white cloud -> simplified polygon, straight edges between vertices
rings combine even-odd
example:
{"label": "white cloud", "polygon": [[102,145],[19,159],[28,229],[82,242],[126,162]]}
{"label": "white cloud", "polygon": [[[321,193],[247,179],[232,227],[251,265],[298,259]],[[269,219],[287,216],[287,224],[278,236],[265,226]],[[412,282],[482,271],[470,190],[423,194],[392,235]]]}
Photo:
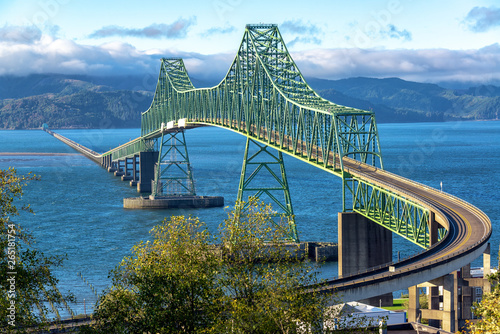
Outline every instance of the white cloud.
{"label": "white cloud", "polygon": [[500,8],[494,7],[480,7],[476,6],[469,12],[464,20],[470,30],[474,32],[484,32],[494,28],[500,26]]}
{"label": "white cloud", "polygon": [[172,39],[185,37],[190,27],[196,23],[196,17],[192,17],[188,19],[181,18],[170,24],[152,24],[149,26],[142,28],[128,28],[117,26],[106,26],[96,31],[89,36],[92,38],[103,38],[113,36],[131,37],[150,38],[158,39],[163,38],[168,38]]}
{"label": "white cloud", "polygon": [[[107,75],[127,74],[157,76],[161,57],[182,57],[185,61],[188,72],[194,78],[213,82],[221,80],[226,74],[236,54],[236,47],[234,52],[209,55],[165,49],[139,50],[132,45],[120,42],[114,42],[96,46],[79,44],[74,41],[44,35],[30,39],[14,38],[0,40],[0,74],[23,75],[34,73],[49,73]],[[466,50],[433,49],[411,50],[350,49],[317,49],[291,53],[304,76],[334,79],[360,76],[373,77],[399,77],[403,79],[424,82],[458,81],[484,83],[500,81],[500,44],[494,44],[480,49]]]}
{"label": "white cloud", "polygon": [[336,79],[361,76],[370,77],[398,77],[408,80],[423,82],[462,81],[463,82],[491,82],[500,80],[500,44],[494,44],[487,47],[475,50],[424,49],[420,50],[382,50],[372,49],[368,50],[358,49],[332,49],[312,50],[294,53],[292,55],[302,72],[307,76],[329,79]]}
{"label": "white cloud", "polygon": [[109,43],[98,46],[82,45],[70,40],[53,38],[44,34],[40,39],[29,44],[17,43],[10,41],[0,41],[0,75],[25,75],[33,73],[49,73],[105,75],[110,74],[139,74],[143,72],[155,70],[160,54],[148,54],[124,43]]}
{"label": "white cloud", "polygon": [[4,27],[0,28],[0,41],[6,42],[10,42],[28,44],[40,40],[42,35],[41,30],[33,26],[30,27],[14,26],[5,25]]}

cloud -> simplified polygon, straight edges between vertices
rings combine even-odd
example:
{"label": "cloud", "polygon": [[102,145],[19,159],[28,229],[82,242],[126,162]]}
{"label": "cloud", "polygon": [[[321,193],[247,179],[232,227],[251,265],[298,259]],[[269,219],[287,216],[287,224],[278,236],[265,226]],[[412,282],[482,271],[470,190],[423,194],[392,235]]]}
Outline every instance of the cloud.
{"label": "cloud", "polygon": [[70,40],[54,38],[43,34],[40,39],[32,42],[31,44],[0,41],[0,75],[25,75],[35,73],[89,74],[95,75],[138,74],[146,72],[157,72],[159,54],[150,54],[136,49],[132,46],[124,43],[110,43],[99,46],[82,45]]}
{"label": "cloud", "polygon": [[6,25],[2,28],[0,28],[0,42],[5,42],[24,43],[22,44],[28,43],[32,43],[41,39],[42,35],[41,30],[34,26],[12,26]]}
{"label": "cloud", "polygon": [[143,75],[148,78],[152,78],[155,84],[158,75],[161,57],[167,56],[172,57],[182,57],[188,66],[188,70],[191,76],[200,80],[215,81],[222,80],[230,66],[235,56],[235,52],[210,55],[205,55],[192,52],[184,52],[166,49],[140,50],[129,44],[121,42],[106,43],[98,46],[88,45],[83,45],[71,40],[42,35],[42,37],[29,44],[25,43],[23,39],[17,38],[18,42],[0,40],[0,75],[14,75],[19,76],[37,73],[81,74],[90,75]]}
{"label": "cloud", "polygon": [[474,32],[484,32],[494,28],[500,26],[500,8],[493,7],[475,7],[468,13],[463,22],[467,25],[470,30]]}
{"label": "cloud", "polygon": [[412,40],[412,33],[405,29],[401,30],[392,24],[388,24],[383,27],[379,22],[371,21],[365,25],[363,29],[356,25],[352,25],[352,30],[350,35],[345,36],[346,41],[356,47],[364,48],[365,49],[375,47],[380,40],[394,39],[401,40],[404,42]]}
{"label": "cloud", "polygon": [[196,23],[196,18],[193,17],[188,19],[181,18],[170,24],[153,24],[147,27],[138,29],[121,27],[119,26],[106,26],[92,33],[89,37],[92,38],[103,38],[113,36],[129,37],[152,38],[156,39],[165,38],[173,39],[185,37],[189,28]]}
{"label": "cloud", "polygon": [[407,50],[403,49],[393,50],[365,49],[354,48],[348,49],[322,49],[291,53],[304,75],[328,79],[337,79],[360,76],[381,78],[388,77],[399,77],[403,79],[421,82],[443,82],[447,81],[484,83],[500,81],[500,44],[495,44],[476,50],[423,49],[419,50]]}
{"label": "cloud", "polygon": [[403,30],[398,30],[394,25],[390,24],[386,27],[386,29],[385,30],[381,30],[380,33],[381,36],[386,38],[397,39],[401,39],[405,41],[410,41],[412,40],[412,36],[410,32],[405,29]]}
{"label": "cloud", "polygon": [[321,44],[321,40],[313,36],[314,37],[297,37],[290,41],[286,43],[288,47],[291,47],[299,43],[308,44],[314,44],[318,45]]}
{"label": "cloud", "polygon": [[290,34],[296,36],[286,43],[288,47],[292,47],[298,43],[309,44],[314,44],[319,45],[323,41],[318,37],[323,35],[323,30],[316,25],[309,22],[305,23],[301,20],[287,20],[279,26],[280,31],[286,34]]}
{"label": "cloud", "polygon": [[279,27],[281,32],[288,32],[300,35],[311,35],[318,34],[322,33],[322,30],[316,25],[309,22],[307,23],[303,23],[302,20],[287,20],[282,23]]}
{"label": "cloud", "polygon": [[205,31],[202,35],[203,36],[208,36],[222,34],[228,34],[233,32],[237,30],[236,27],[232,26],[227,26],[229,27],[213,27]]}
{"label": "cloud", "polygon": [[[0,41],[0,75],[23,75],[38,73],[84,74],[93,75],[139,75],[150,76],[155,83],[159,70],[160,58],[166,56],[183,58],[190,76],[205,81],[218,82],[225,76],[237,52],[236,48],[232,52],[209,55],[165,49],[140,50],[129,44],[121,42],[113,42],[96,46],[80,44],[74,41],[42,34],[36,31],[26,35],[9,32],[18,30],[4,27],[0,32],[3,37]],[[464,50],[432,49],[410,50],[401,49],[395,50],[350,48],[342,49],[314,49],[290,53],[305,76],[329,79],[337,79],[360,76],[381,78],[388,77],[399,77],[403,79],[422,82],[435,82],[452,81],[486,83],[500,83],[500,44],[494,44],[480,49]],[[300,34],[297,38],[307,37]]]}

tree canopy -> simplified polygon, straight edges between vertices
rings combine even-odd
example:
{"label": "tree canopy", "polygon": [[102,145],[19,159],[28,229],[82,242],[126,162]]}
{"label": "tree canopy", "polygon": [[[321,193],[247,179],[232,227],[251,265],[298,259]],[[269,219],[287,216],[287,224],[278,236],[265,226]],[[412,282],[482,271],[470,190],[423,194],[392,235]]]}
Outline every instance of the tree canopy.
{"label": "tree canopy", "polygon": [[475,303],[473,307],[473,313],[480,318],[477,322],[468,321],[468,329],[470,333],[479,334],[500,333],[500,306],[499,308],[500,300],[500,272],[496,272],[488,277],[488,278],[492,284],[491,292],[484,294],[480,303]]}
{"label": "tree canopy", "polygon": [[[303,254],[297,251],[297,244],[287,243],[288,227],[286,218],[277,219],[271,207],[250,198],[248,203],[239,203],[220,226],[218,234],[210,234],[205,225],[196,218],[173,216],[151,230],[152,240],[138,243],[133,249],[131,256],[125,257],[111,274],[113,286],[101,295],[93,316],[96,323],[85,330],[94,333],[272,333],[315,333],[322,331],[323,323],[335,324],[336,328],[340,322],[326,321],[325,317],[339,317],[337,312],[328,312],[332,300],[340,301],[337,297],[303,289],[304,285],[320,283],[316,276],[315,266],[303,259]],[[366,325],[364,318],[350,322],[351,326]]]}

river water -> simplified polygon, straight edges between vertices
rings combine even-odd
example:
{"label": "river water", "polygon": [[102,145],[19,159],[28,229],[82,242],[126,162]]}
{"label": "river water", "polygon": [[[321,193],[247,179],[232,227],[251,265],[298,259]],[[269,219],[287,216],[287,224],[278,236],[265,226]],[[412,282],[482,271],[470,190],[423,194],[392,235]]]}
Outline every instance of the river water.
{"label": "river water", "polygon": [[[71,308],[77,313],[84,313],[84,299],[87,314],[95,301],[94,291],[100,292],[109,287],[108,273],[127,255],[134,244],[149,237],[149,230],[170,215],[197,215],[214,233],[227,214],[227,208],[179,210],[123,210],[123,198],[138,196],[136,190],[51,136],[40,130],[16,130],[12,131],[0,131],[0,152],[64,153],[61,155],[14,155],[0,154],[0,168],[16,167],[21,174],[32,171],[41,177],[40,181],[30,182],[23,200],[32,205],[36,215],[23,215],[16,220],[36,238],[36,247],[50,255],[62,255],[67,257],[63,266],[54,271],[60,281],[60,291],[72,291],[79,302]],[[494,226],[492,240],[492,265],[497,267],[497,253],[499,248],[500,234],[497,229],[500,224],[499,192],[500,174],[496,169],[500,163],[500,121],[471,122],[378,124],[385,169],[435,188],[448,192],[477,206],[489,216]],[[302,241],[337,241],[337,212],[341,211],[341,182],[339,178],[287,156],[285,160],[299,236]],[[198,195],[224,196],[226,205],[232,207],[236,198],[246,138],[235,133],[218,128],[206,127],[186,131],[186,137]],[[56,132],[98,152],[104,152],[140,135],[140,129],[93,129],[89,130],[56,130]],[[393,236],[394,259],[399,251],[402,258],[420,251],[419,247],[397,236]],[[321,272],[320,277],[331,277],[337,274],[336,264],[328,264]],[[477,260],[472,264],[480,266],[482,260]]]}

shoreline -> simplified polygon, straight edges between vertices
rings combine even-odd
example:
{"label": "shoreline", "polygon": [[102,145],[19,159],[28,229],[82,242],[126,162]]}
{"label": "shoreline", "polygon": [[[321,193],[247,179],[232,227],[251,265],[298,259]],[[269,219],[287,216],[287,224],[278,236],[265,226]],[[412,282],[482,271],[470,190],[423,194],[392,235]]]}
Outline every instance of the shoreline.
{"label": "shoreline", "polygon": [[[404,124],[415,123],[419,124],[424,123],[439,123],[462,122],[471,122],[494,121],[500,121],[500,118],[494,118],[492,119],[452,119],[440,121],[426,121],[404,122],[377,122],[377,124]],[[52,130],[98,130],[103,128],[97,127],[63,127],[59,128],[49,128]],[[30,130],[43,130],[39,127],[37,128],[21,128],[17,129],[7,128],[1,128],[0,131],[7,131]],[[122,127],[104,128],[107,129],[140,129],[140,124],[136,127]]]}

